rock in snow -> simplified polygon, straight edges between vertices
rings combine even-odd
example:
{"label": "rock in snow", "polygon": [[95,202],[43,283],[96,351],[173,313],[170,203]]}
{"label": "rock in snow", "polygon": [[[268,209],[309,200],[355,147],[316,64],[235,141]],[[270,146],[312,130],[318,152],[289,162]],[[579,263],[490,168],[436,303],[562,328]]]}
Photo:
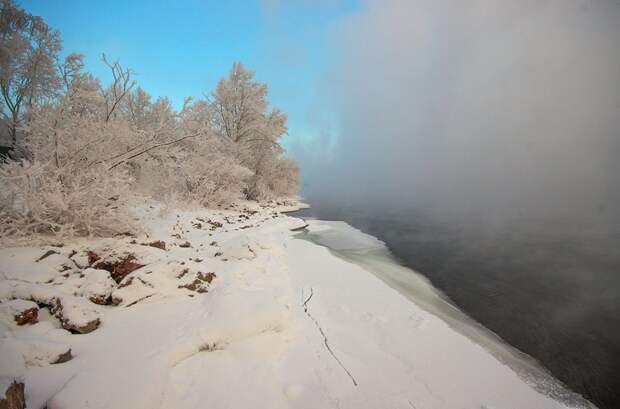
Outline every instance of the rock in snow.
{"label": "rock in snow", "polygon": [[72,357],[71,347],[66,344],[46,339],[31,335],[23,335],[9,339],[5,339],[5,343],[13,344],[12,347],[20,353],[27,367],[33,366],[42,367],[54,364],[63,363],[69,361]]}
{"label": "rock in snow", "polygon": [[38,321],[38,307],[35,302],[19,299],[14,299],[1,304],[0,305],[0,318],[7,321],[13,320],[17,325],[34,324]]}
{"label": "rock in snow", "polygon": [[22,311],[14,316],[14,319],[17,325],[34,324],[38,321],[38,307],[33,307]]}
{"label": "rock in snow", "polygon": [[99,313],[89,305],[88,301],[82,298],[74,297],[57,297],[52,300],[52,304],[51,312],[60,320],[62,327],[70,331],[84,334],[89,333],[98,328],[101,322],[99,317]]}
{"label": "rock in snow", "polygon": [[0,400],[0,409],[22,409],[26,407],[25,403],[24,392],[24,385],[25,384],[11,380],[7,386],[7,382],[1,379],[0,384],[0,393],[4,392],[3,396]]}

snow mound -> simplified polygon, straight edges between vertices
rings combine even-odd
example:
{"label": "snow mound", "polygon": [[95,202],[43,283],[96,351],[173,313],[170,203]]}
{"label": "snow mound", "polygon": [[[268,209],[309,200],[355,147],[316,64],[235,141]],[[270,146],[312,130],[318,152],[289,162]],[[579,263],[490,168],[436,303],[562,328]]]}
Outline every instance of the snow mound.
{"label": "snow mound", "polygon": [[97,304],[106,304],[111,295],[113,290],[116,286],[115,282],[111,277],[109,272],[105,270],[91,268],[87,268],[81,272],[84,276],[84,280],[80,283],[78,289],[75,294],[84,297]]}
{"label": "snow mound", "polygon": [[65,362],[71,359],[71,347],[67,344],[39,338],[31,335],[31,337],[13,337],[5,339],[5,344],[8,348],[12,348],[20,353],[24,361],[25,366],[36,366],[41,367],[53,364],[57,364]]}

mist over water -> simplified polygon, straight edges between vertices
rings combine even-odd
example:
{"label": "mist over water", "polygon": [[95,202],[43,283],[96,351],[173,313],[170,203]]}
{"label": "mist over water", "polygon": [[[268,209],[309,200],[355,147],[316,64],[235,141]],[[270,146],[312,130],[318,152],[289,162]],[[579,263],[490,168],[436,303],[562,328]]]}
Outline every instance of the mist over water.
{"label": "mist over water", "polygon": [[332,197],[337,188],[340,197],[393,206],[398,202],[456,218],[481,217],[501,220],[529,216],[609,217],[619,200],[620,139],[620,4],[617,0],[477,1],[370,1],[362,12],[349,17],[333,34],[337,61],[325,82],[324,93],[327,106],[339,115],[338,123],[332,124],[333,144],[322,143],[292,152],[302,160],[307,195]]}
{"label": "mist over water", "polygon": [[332,33],[337,60],[325,81],[323,92],[327,108],[340,118],[312,144],[294,147],[291,152],[301,162],[303,191],[316,217],[344,220],[382,239],[410,266],[426,275],[465,311],[516,346],[537,358],[562,380],[602,407],[620,407],[620,250],[620,0],[475,1],[420,0],[369,1]]}

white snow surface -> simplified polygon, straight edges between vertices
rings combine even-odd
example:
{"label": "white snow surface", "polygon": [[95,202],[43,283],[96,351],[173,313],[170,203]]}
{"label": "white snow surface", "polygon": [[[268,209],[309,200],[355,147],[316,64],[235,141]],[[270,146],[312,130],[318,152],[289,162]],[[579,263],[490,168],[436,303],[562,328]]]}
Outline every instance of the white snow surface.
{"label": "white snow surface", "polygon": [[[564,408],[568,406],[539,393],[488,352],[388,286],[367,271],[332,254],[328,249],[298,238],[290,230],[306,223],[279,212],[293,209],[244,203],[230,210],[173,211],[155,204],[138,207],[136,213],[148,231],[148,236],[76,240],[58,248],[7,248],[0,250],[0,310],[12,311],[11,306],[33,305],[15,299],[42,301],[55,297],[61,300],[73,320],[84,322],[99,316],[101,326],[87,334],[71,334],[43,307],[39,312],[39,323],[19,327],[8,321],[11,314],[0,315],[0,379],[24,380],[28,408],[70,409],[95,408],[147,409],[158,408],[497,408]],[[116,284],[104,270],[92,268],[86,253],[89,249],[106,260],[117,260],[131,254],[142,266]],[[53,358],[70,348],[74,357],[66,363],[52,364]],[[104,294],[117,305],[95,305],[88,297]],[[371,245],[382,243],[351,228],[361,242]],[[326,224],[310,220],[309,230],[316,232],[330,230]],[[166,242],[166,250],[143,245],[158,240]],[[50,249],[58,252],[36,263],[37,259]]]}

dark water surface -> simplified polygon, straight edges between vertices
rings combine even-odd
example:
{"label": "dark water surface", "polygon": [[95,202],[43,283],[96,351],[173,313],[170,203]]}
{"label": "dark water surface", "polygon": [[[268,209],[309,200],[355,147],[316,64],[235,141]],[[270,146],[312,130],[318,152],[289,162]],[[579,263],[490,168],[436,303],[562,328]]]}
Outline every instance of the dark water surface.
{"label": "dark water surface", "polygon": [[408,266],[426,276],[464,311],[512,345],[536,358],[559,379],[601,408],[620,408],[620,229],[615,226],[593,229],[568,223],[521,220],[516,223],[490,226],[484,223],[475,223],[465,226],[428,219],[413,210],[379,210],[361,207],[329,206],[311,203],[312,207],[292,215],[317,217],[326,220],[343,220],[355,227],[382,240]]}

